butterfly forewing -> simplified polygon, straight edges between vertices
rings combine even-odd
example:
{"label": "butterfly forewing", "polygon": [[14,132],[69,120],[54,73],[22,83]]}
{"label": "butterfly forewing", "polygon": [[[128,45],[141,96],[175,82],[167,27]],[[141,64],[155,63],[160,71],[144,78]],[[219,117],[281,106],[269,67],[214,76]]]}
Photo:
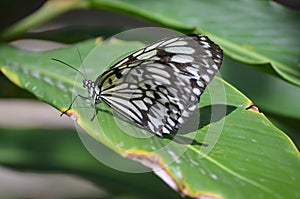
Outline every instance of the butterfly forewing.
{"label": "butterfly forewing", "polygon": [[208,84],[219,70],[222,60],[222,50],[204,35],[194,35],[174,37],[159,41],[135,52],[118,62],[107,71],[97,78],[95,82],[100,91],[96,94],[124,119],[150,131],[157,135],[168,134],[177,130],[187,121],[190,116],[198,106],[199,98]]}

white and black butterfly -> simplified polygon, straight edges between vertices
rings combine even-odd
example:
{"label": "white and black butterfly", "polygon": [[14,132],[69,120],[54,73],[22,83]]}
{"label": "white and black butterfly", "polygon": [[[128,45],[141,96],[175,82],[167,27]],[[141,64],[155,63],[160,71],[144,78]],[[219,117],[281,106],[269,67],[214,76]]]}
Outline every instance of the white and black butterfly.
{"label": "white and black butterfly", "polygon": [[151,132],[159,136],[177,131],[188,119],[197,108],[200,97],[206,87],[216,74],[220,68],[222,61],[223,53],[219,46],[212,42],[208,37],[198,34],[192,34],[181,36],[167,38],[151,44],[131,54],[115,64],[102,74],[94,81],[86,79],[83,80],[83,87],[87,89],[89,95],[88,99],[92,101],[94,107],[101,102],[103,102],[110,106],[117,114],[126,120]]}

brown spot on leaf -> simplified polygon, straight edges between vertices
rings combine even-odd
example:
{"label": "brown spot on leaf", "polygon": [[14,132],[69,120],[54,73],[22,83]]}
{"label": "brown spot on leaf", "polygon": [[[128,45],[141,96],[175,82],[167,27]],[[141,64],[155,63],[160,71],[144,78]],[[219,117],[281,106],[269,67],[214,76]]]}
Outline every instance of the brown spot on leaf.
{"label": "brown spot on leaf", "polygon": [[97,37],[96,40],[96,45],[98,45],[102,43],[103,41],[103,37]]}
{"label": "brown spot on leaf", "polygon": [[143,164],[143,165],[152,169],[154,173],[158,176],[173,189],[178,192],[182,196],[188,196],[193,198],[204,199],[221,199],[221,197],[209,192],[199,192],[193,193],[189,188],[189,186],[185,180],[183,175],[181,173],[180,179],[176,179],[172,173],[172,172],[167,166],[161,159],[158,155],[150,153],[151,152],[136,150],[129,150],[125,155],[125,157],[139,162]]}
{"label": "brown spot on leaf", "polygon": [[141,163],[145,166],[151,168],[155,174],[159,176],[164,182],[168,184],[171,188],[180,193],[182,193],[181,190],[182,190],[179,185],[175,178],[171,175],[170,171],[167,169],[166,165],[162,163],[162,162],[158,156],[145,151],[131,150],[129,151],[126,152],[128,153],[124,156],[127,158],[137,161]]}
{"label": "brown spot on leaf", "polygon": [[183,178],[182,176],[182,179],[183,187],[180,194],[184,197],[184,196],[188,196],[193,198],[202,199],[221,199],[223,198],[213,193],[207,192],[202,191],[200,192],[193,193],[189,188],[189,186]]}
{"label": "brown spot on leaf", "polygon": [[259,112],[258,113],[260,112],[258,108],[259,107],[257,107],[252,103],[247,107],[246,106],[245,110],[251,110],[255,112]]}
{"label": "brown spot on leaf", "polygon": [[71,109],[69,110],[66,108],[62,108],[61,111],[61,113],[62,111],[61,116],[64,115],[66,115],[70,117],[72,120],[77,121],[78,121],[78,119],[79,117],[77,112]]}

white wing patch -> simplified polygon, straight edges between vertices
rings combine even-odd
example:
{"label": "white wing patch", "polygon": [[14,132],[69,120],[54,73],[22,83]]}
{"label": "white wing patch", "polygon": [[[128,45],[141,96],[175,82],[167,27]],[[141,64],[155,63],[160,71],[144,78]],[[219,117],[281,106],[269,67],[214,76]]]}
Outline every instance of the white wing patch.
{"label": "white wing patch", "polygon": [[171,60],[172,62],[183,63],[190,63],[194,61],[194,58],[192,56],[184,55],[178,54],[180,55],[176,55],[172,56]]}
{"label": "white wing patch", "polygon": [[165,49],[166,51],[170,53],[185,54],[192,54],[196,51],[192,48],[190,47],[169,47]]}

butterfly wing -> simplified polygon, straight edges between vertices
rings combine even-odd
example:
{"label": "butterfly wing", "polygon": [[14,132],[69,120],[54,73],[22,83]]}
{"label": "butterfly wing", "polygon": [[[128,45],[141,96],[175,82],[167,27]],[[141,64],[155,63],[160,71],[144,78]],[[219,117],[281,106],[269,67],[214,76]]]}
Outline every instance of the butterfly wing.
{"label": "butterfly wing", "polygon": [[111,107],[117,113],[127,120],[136,124],[160,136],[163,134],[168,134],[180,128],[188,119],[197,107],[200,97],[207,85],[218,71],[221,65],[222,59],[222,50],[204,35],[194,35],[174,37],[162,40],[137,51],[128,56],[113,66],[96,80],[96,84],[99,86],[101,99]]}

